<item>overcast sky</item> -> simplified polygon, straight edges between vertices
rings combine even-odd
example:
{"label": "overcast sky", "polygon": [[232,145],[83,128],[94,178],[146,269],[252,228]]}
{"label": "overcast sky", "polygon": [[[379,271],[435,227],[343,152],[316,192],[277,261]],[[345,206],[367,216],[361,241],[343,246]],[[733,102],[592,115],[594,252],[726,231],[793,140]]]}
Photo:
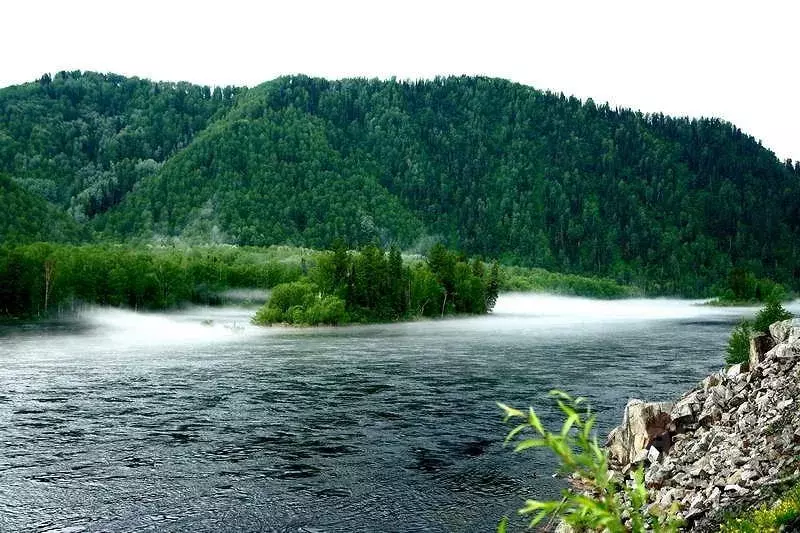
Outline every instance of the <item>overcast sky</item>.
{"label": "overcast sky", "polygon": [[570,1],[460,1],[414,0],[245,2],[240,0],[195,1],[147,0],[66,1],[3,0],[0,39],[0,87],[35,80],[43,73],[77,69],[119,73],[161,80],[182,80],[211,85],[254,85],[283,74],[302,73],[333,78],[353,76],[412,78],[429,78],[439,74],[480,74],[506,78],[543,89],[549,89],[620,106],[675,115],[712,116],[727,119],[761,141],[781,158],[800,159],[800,5],[792,0],[735,2],[702,0]]}

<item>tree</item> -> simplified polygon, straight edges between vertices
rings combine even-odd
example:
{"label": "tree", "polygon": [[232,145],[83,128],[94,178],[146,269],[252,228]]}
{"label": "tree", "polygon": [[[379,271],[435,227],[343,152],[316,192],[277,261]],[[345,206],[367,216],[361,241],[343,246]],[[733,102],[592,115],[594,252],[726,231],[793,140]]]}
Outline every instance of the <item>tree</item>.
{"label": "tree", "polygon": [[492,311],[496,303],[499,294],[500,282],[500,272],[498,263],[495,261],[492,266],[486,288],[486,292],[485,307],[487,311]]}

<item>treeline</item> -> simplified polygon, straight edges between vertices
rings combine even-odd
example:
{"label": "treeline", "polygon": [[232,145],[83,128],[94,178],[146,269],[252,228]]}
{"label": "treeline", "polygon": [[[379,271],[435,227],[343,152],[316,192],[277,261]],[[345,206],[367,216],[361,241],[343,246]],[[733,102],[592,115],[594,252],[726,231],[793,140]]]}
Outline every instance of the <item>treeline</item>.
{"label": "treeline", "polygon": [[741,268],[737,268],[732,270],[727,278],[727,285],[720,283],[721,289],[717,291],[717,302],[721,304],[737,304],[757,302],[778,302],[787,298],[789,294],[784,286],[769,279],[758,278],[752,273]]}
{"label": "treeline", "polygon": [[603,299],[616,299],[641,295],[641,289],[635,287],[622,285],[610,279],[583,276],[550,272],[543,269],[512,266],[502,266],[501,289],[505,291],[513,291],[545,293],[589,297]]}
{"label": "treeline", "polygon": [[70,311],[84,304],[116,306],[138,309],[168,309],[188,302],[215,303],[221,291],[231,288],[267,288],[301,278],[303,265],[296,262],[265,261],[262,254],[247,250],[227,249],[189,249],[155,248],[149,249],[94,245],[74,246],[38,243],[29,245],[0,247],[0,316],[11,317],[37,316]]}
{"label": "treeline", "polygon": [[430,317],[457,314],[481,314],[491,311],[495,304],[500,286],[500,271],[496,263],[489,269],[478,259],[469,260],[437,243],[430,251],[426,260],[410,265],[404,263],[399,249],[392,247],[388,252],[375,245],[367,245],[358,252],[350,252],[338,241],[333,251],[317,256],[315,267],[301,280],[275,286],[268,302],[256,314],[254,322],[260,324],[286,323],[299,325],[340,324],[355,322],[380,322],[416,317]]}

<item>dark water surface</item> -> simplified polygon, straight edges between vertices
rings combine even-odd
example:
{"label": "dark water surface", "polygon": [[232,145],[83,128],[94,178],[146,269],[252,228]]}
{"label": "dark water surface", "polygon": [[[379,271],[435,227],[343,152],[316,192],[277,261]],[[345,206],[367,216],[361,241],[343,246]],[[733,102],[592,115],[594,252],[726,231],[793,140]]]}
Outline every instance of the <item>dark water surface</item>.
{"label": "dark water surface", "polygon": [[603,433],[617,423],[627,398],[670,399],[720,366],[730,326],[748,310],[703,308],[676,301],[591,302],[583,300],[510,295],[502,297],[493,317],[362,327],[297,330],[248,326],[248,311],[200,309],[173,315],[145,315],[101,309],[72,322],[0,327],[0,531],[276,531],[295,532],[372,531],[492,531],[501,515],[513,513],[526,496],[553,497],[562,485],[550,476],[556,466],[544,452],[514,454],[501,443],[508,429],[501,423],[496,400],[524,407],[532,403],[552,425],[560,421],[545,396],[555,386],[588,397],[599,413]]}

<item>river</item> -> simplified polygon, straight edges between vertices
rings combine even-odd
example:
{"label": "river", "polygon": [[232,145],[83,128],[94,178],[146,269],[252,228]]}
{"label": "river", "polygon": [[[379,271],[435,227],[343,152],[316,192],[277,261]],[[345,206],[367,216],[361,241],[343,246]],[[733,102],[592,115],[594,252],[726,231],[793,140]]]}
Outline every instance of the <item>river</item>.
{"label": "river", "polygon": [[563,483],[551,476],[556,466],[545,451],[516,454],[501,445],[507,431],[495,402],[536,407],[547,424],[561,421],[545,395],[553,387],[588,397],[597,412],[603,435],[617,422],[628,397],[670,400],[720,366],[731,327],[752,309],[707,307],[679,300],[631,300],[604,302],[573,298],[512,294],[502,295],[492,316],[343,328],[296,329],[251,327],[248,310],[197,308],[169,314],[141,314],[111,309],[96,309],[70,321],[0,326],[0,531],[276,531],[285,532],[416,531],[491,532],[504,514],[512,515],[526,497],[554,497]]}

